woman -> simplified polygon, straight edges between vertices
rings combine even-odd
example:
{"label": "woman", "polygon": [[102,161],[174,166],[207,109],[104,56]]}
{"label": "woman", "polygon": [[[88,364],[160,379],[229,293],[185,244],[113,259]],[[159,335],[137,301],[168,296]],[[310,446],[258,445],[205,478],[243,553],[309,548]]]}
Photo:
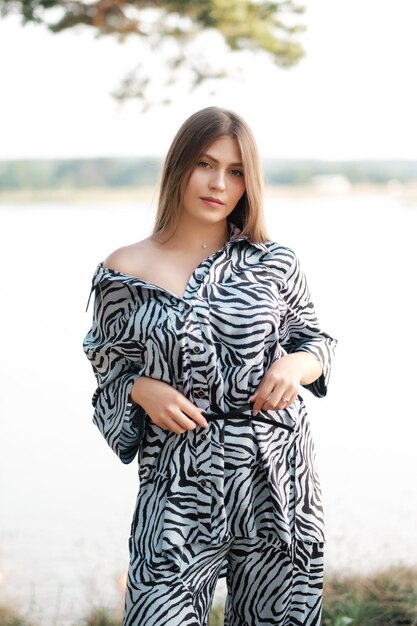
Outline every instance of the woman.
{"label": "woman", "polygon": [[326,395],[331,356],[337,342],[319,328],[303,272],[293,251],[269,239],[264,227],[261,165],[253,135],[245,122],[231,111],[211,106],[192,115],[179,130],[169,150],[163,170],[158,210],[152,236],[116,250],[97,266],[92,282],[95,298],[93,324],[82,344],[99,383],[93,397],[94,421],[124,464],[132,461],[138,452],[140,487],[131,529],[124,626],[207,626],[217,577],[226,576],[228,591],[224,622],[229,626],[311,626],[321,624],[324,533],[320,489],[315,467],[314,450],[300,384],[320,397]]}

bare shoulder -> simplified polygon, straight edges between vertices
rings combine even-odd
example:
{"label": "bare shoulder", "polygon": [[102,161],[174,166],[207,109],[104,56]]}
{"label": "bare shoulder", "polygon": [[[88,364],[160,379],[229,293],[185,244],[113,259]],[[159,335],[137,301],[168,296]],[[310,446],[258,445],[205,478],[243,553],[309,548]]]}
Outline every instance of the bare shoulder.
{"label": "bare shoulder", "polygon": [[153,243],[150,237],[135,243],[118,248],[108,255],[103,262],[103,265],[108,268],[127,274],[134,275],[140,275],[147,265],[148,264],[149,254],[151,254],[153,249]]}

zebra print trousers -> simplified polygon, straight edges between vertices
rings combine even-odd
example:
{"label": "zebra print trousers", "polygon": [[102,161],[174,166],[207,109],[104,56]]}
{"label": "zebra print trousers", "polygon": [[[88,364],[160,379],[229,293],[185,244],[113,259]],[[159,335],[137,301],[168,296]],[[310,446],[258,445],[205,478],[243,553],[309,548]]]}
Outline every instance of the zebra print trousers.
{"label": "zebra print trousers", "polygon": [[290,549],[284,544],[277,544],[260,537],[250,538],[232,538],[227,541],[216,545],[196,543],[187,544],[170,550],[160,562],[161,579],[148,582],[136,582],[128,576],[123,626],[207,626],[215,588],[225,558],[227,562],[227,595],[225,609],[225,626],[321,626],[323,574],[323,543],[309,543],[296,541]]}

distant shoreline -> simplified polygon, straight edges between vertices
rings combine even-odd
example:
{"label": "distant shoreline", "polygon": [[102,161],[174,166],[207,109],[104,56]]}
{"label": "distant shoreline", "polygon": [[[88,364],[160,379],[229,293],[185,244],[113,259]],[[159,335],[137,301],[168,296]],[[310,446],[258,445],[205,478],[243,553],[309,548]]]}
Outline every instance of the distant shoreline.
{"label": "distant shoreline", "polygon": [[[154,186],[141,186],[139,187],[109,187],[87,188],[49,189],[25,189],[0,191],[0,204],[50,203],[54,202],[79,204],[98,203],[133,203],[137,202],[156,203],[158,190]],[[371,196],[392,197],[411,205],[417,205],[417,182],[411,183],[400,183],[395,181],[385,184],[375,184],[363,183],[351,184],[348,188],[335,186],[331,180],[315,184],[294,186],[288,185],[267,185],[265,189],[265,199],[286,198],[293,199],[311,197]]]}

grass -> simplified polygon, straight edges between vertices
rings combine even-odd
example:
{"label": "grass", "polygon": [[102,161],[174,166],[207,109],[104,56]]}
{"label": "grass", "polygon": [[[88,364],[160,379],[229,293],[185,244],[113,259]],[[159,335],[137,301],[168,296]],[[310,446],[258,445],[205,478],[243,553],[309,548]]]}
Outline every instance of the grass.
{"label": "grass", "polygon": [[[326,577],[324,589],[324,605],[322,626],[417,626],[417,568],[401,566],[388,568],[372,574],[364,575],[352,574],[348,575],[334,574]],[[121,626],[121,616],[115,612],[98,606],[82,619],[74,622],[74,626]],[[10,607],[0,605],[0,626],[43,626],[33,622]],[[209,626],[223,626],[223,606],[213,606]]]}
{"label": "grass", "polygon": [[398,566],[389,568],[369,575],[334,575],[325,580],[324,595],[323,626],[417,626],[417,568],[403,567]]}
{"label": "grass", "polygon": [[95,608],[88,614],[84,620],[82,620],[80,626],[120,626],[122,620],[120,615],[118,617],[116,612],[112,612],[106,609],[102,608]]}
{"label": "grass", "polygon": [[16,611],[10,607],[4,605],[0,605],[0,626],[33,626],[32,623],[22,616]]}
{"label": "grass", "polygon": [[209,626],[223,626],[224,624],[224,615],[223,613],[224,609],[222,605],[214,605],[212,609],[209,622]]}

